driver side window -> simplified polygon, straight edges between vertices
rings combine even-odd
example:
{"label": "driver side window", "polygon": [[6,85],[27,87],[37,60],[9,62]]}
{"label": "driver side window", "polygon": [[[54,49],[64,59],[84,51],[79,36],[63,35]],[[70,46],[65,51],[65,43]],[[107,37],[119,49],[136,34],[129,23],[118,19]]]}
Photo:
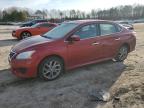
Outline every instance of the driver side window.
{"label": "driver side window", "polygon": [[92,24],[84,26],[74,34],[80,36],[81,40],[82,39],[98,36],[97,35],[96,25],[95,24]]}

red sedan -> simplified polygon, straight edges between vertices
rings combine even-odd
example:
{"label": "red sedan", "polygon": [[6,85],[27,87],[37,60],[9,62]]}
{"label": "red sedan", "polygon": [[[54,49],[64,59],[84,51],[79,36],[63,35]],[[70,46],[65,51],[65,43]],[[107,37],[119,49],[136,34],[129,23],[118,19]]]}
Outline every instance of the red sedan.
{"label": "red sedan", "polygon": [[40,35],[45,33],[49,31],[55,27],[57,26],[57,24],[45,22],[41,23],[38,23],[30,27],[23,27],[16,30],[12,31],[12,36],[18,38],[18,39],[22,39],[32,36]]}
{"label": "red sedan", "polygon": [[64,23],[43,35],[31,38],[26,39],[22,41],[12,48],[10,53],[9,56],[9,60],[13,74],[14,74],[19,77],[26,78],[34,77],[38,76],[43,79],[48,80],[52,80],[56,78],[63,72],[66,70],[71,69],[89,64],[95,63],[111,59],[115,59],[115,61],[120,61],[118,62],[124,61],[127,57],[128,53],[129,53],[135,49],[136,42],[135,33],[115,23],[109,21],[95,20],[82,20],[80,21],[73,21]]}

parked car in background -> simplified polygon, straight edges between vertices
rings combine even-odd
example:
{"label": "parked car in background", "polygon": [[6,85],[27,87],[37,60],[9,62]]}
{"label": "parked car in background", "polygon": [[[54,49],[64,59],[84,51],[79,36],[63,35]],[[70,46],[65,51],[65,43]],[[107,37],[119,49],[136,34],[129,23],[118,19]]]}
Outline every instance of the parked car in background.
{"label": "parked car in background", "polygon": [[33,37],[31,38],[25,39],[14,46],[11,50],[9,56],[9,62],[11,66],[12,73],[16,75],[17,77],[28,78],[39,76],[41,78],[45,80],[52,80],[58,77],[63,71],[90,64],[95,63],[107,60],[113,59],[120,62],[125,60],[127,57],[128,53],[129,53],[135,49],[136,42],[135,33],[118,24],[114,23],[114,22],[98,20],[80,20],[78,21],[72,21],[63,23],[52,30],[40,36]]}
{"label": "parked car in background", "polygon": [[132,21],[114,21],[117,23],[121,25],[127,29],[132,30],[134,30],[133,23]]}
{"label": "parked car in background", "polygon": [[48,20],[44,19],[35,19],[37,20],[33,20],[22,24],[20,27],[29,27],[38,23],[44,22],[48,22]]}
{"label": "parked car in background", "polygon": [[134,30],[134,28],[132,24],[119,24],[130,30]]}
{"label": "parked car in background", "polygon": [[44,22],[42,23],[38,23],[30,27],[25,27],[19,28],[15,30],[12,31],[12,36],[18,38],[19,39],[23,39],[31,36],[40,35],[45,33],[49,31],[58,25],[54,23]]}

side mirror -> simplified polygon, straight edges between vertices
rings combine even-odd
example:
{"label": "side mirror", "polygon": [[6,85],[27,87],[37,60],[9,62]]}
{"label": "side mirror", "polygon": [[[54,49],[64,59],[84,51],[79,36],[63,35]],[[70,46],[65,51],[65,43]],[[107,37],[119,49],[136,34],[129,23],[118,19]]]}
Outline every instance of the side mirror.
{"label": "side mirror", "polygon": [[76,35],[74,35],[70,37],[70,41],[80,41],[80,36]]}

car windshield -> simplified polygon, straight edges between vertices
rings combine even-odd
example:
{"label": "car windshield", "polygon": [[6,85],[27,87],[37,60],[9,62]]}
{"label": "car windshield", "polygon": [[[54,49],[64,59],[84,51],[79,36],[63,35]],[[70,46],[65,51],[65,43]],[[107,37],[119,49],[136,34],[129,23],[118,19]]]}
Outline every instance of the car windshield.
{"label": "car windshield", "polygon": [[42,35],[44,37],[46,37],[52,39],[58,39],[63,37],[76,27],[79,25],[76,23],[64,23],[60,25],[48,32]]}

